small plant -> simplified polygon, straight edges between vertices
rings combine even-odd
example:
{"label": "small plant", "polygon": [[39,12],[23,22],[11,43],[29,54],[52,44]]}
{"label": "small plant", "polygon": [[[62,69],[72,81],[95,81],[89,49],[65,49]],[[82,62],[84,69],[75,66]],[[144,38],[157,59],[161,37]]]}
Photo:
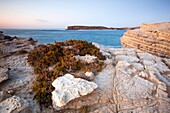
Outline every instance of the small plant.
{"label": "small plant", "polygon": [[82,106],[80,110],[81,112],[82,113],[87,113],[88,111],[88,106]]}
{"label": "small plant", "polygon": [[[70,41],[60,42],[55,42],[54,44],[42,45],[36,48],[28,54],[28,62],[33,68],[34,66],[34,73],[37,74],[36,80],[33,85],[33,90],[35,94],[35,99],[37,99],[40,105],[43,106],[47,106],[52,105],[51,94],[51,93],[54,89],[51,84],[57,77],[62,76],[67,73],[77,73],[75,72],[81,71],[85,71],[83,72],[90,71],[96,73],[102,70],[103,63],[102,59],[103,60],[107,59],[102,54],[99,49],[90,43],[86,41],[78,40],[68,40]],[[88,63],[78,60],[73,56],[78,55],[85,56],[86,54],[93,55],[97,57],[93,63]],[[49,69],[52,65],[53,69]],[[79,77],[76,74],[75,75],[75,77]]]}

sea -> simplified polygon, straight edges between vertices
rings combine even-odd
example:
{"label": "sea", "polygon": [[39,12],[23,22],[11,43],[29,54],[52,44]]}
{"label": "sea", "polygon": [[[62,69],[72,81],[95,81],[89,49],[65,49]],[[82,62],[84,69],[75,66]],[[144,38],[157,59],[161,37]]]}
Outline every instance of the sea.
{"label": "sea", "polygon": [[1,29],[0,31],[3,31],[5,35],[21,37],[22,38],[28,38],[32,37],[34,40],[38,40],[38,42],[45,44],[51,44],[55,42],[53,41],[64,41],[73,39],[80,40],[85,40],[89,42],[95,42],[104,45],[108,47],[120,48],[121,46],[120,39],[123,35],[126,30],[32,30],[10,29]]}

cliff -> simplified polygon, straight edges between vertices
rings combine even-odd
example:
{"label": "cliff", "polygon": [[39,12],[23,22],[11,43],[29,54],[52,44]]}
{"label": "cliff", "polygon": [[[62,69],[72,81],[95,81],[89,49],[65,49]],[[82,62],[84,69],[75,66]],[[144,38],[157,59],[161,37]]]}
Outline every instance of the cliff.
{"label": "cliff", "polygon": [[140,27],[130,27],[116,28],[111,27],[109,28],[110,27],[98,26],[69,26],[68,25],[67,30],[128,30],[137,29]]}
{"label": "cliff", "polygon": [[153,54],[158,56],[170,58],[170,22],[165,22],[163,23],[146,24],[142,24],[140,27],[140,29],[138,29],[127,31],[121,39],[122,46],[124,47],[128,47],[142,50],[143,51]]}

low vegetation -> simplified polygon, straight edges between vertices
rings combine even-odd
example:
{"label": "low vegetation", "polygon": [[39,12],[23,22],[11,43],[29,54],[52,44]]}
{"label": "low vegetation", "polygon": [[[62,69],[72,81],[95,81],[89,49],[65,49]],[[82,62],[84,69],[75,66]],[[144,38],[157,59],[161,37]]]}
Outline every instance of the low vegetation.
{"label": "low vegetation", "polygon": [[[103,64],[103,60],[107,59],[101,53],[99,49],[90,43],[86,41],[76,40],[68,40],[70,41],[60,42],[55,42],[54,44],[42,45],[36,48],[28,54],[28,62],[33,68],[34,66],[34,73],[37,74],[36,81],[35,81],[33,86],[33,90],[35,93],[35,97],[42,106],[48,106],[52,104],[51,95],[51,93],[54,89],[51,84],[57,77],[62,76],[67,73],[72,73],[76,77],[76,72],[80,71],[87,72],[85,71],[90,71],[94,73],[101,71]],[[89,63],[81,61],[75,58],[76,55],[85,56],[86,54],[93,55],[97,57],[93,63]]]}

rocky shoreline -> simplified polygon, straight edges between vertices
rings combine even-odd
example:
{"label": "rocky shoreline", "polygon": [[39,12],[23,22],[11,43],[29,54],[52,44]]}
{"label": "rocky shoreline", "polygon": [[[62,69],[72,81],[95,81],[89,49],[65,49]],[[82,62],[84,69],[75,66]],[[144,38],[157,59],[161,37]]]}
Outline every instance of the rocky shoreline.
{"label": "rocky shoreline", "polygon": [[[34,94],[32,90],[32,84],[35,79],[36,75],[35,75],[32,67],[27,63],[28,53],[40,44],[37,42],[30,38],[28,39],[13,37],[6,36],[0,33],[0,97],[0,112],[7,113],[15,112],[16,113],[52,113],[56,112],[63,113],[80,113],[84,112],[93,113],[115,113],[138,112],[155,112],[168,113],[170,110],[170,59],[157,56],[142,51],[137,49],[127,48],[108,48],[102,45],[96,43],[92,43],[108,58],[104,62],[105,65],[102,71],[97,74],[92,81],[97,85],[96,89],[89,94],[80,97],[69,101],[66,105],[54,108],[51,106],[47,108],[41,108],[37,102],[34,98]],[[67,94],[65,97],[70,98]]]}

